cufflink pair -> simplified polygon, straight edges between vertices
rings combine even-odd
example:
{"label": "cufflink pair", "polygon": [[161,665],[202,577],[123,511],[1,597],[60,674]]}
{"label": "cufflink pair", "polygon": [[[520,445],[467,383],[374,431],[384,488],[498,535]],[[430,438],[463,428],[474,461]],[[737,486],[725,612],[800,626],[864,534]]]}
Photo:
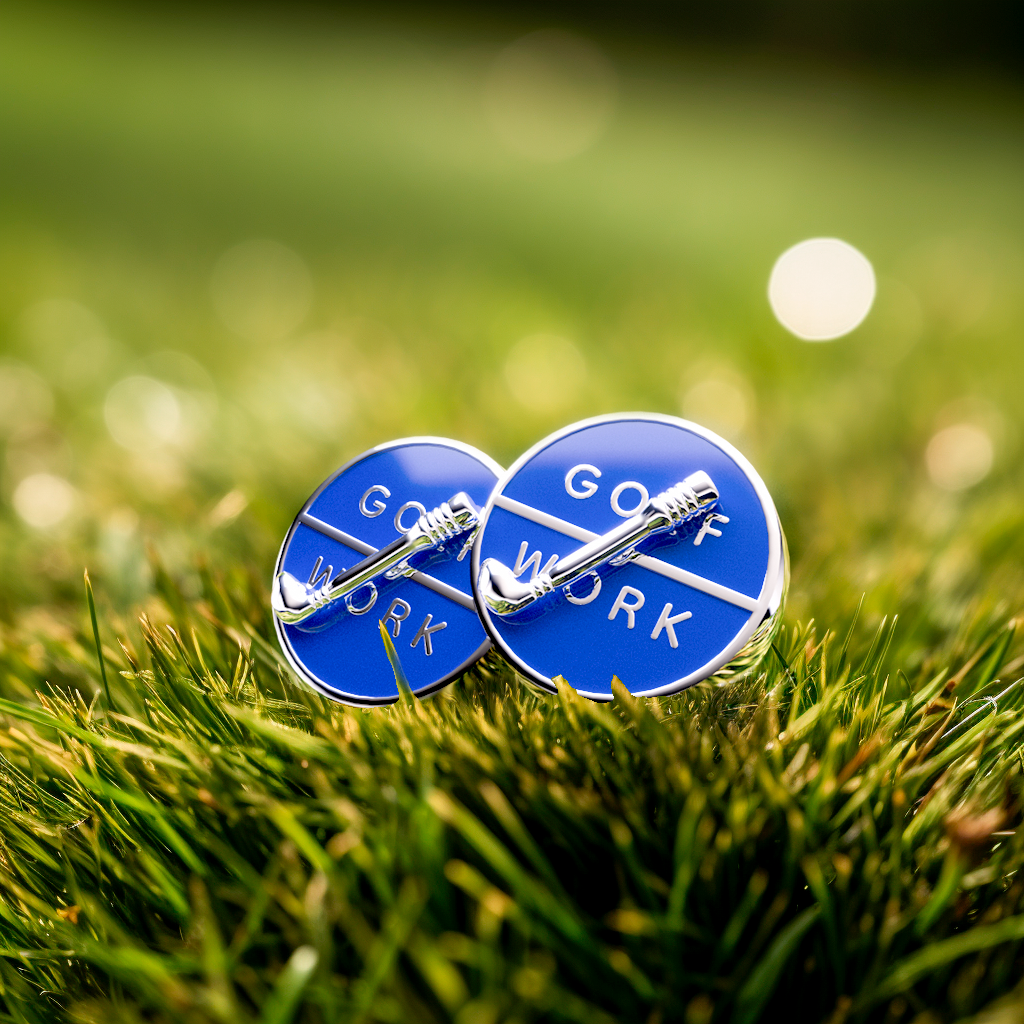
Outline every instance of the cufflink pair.
{"label": "cufflink pair", "polygon": [[457,441],[426,437],[395,441],[370,450],[341,468],[313,494],[293,522],[276,561],[271,600],[279,643],[295,671],[325,696],[364,707],[391,703],[399,697],[395,676],[380,637],[380,622],[388,630],[413,692],[423,698],[459,676],[494,645],[523,676],[551,693],[559,676],[589,699],[610,701],[613,675],[637,696],[669,695],[711,676],[725,679],[752,668],[767,650],[780,620],[788,579],[786,543],[774,504],[758,473],[731,444],[702,427],[674,417],[639,413],[598,417],[573,424],[541,440],[506,471],[485,454]]}

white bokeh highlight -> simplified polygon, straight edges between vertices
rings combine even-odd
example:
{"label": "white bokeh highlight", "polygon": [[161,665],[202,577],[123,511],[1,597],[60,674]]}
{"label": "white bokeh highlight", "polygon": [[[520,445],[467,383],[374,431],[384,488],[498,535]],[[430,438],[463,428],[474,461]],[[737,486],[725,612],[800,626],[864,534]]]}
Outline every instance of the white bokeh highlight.
{"label": "white bokeh highlight", "polygon": [[120,380],[109,390],[104,405],[104,417],[109,432],[114,441],[130,451],[145,453],[180,440],[182,426],[182,409],[175,391],[163,382],[147,376],[133,375]]}
{"label": "white bokeh highlight", "polygon": [[929,477],[936,486],[945,491],[954,492],[966,490],[981,482],[991,471],[994,459],[994,447],[989,433],[981,426],[971,423],[958,423],[939,429],[929,441],[925,453],[925,462]]}
{"label": "white bokeh highlight", "polygon": [[24,478],[15,489],[12,499],[12,503],[17,513],[26,524],[38,530],[52,529],[64,521],[73,510],[76,500],[76,492],[70,483],[61,477],[46,473],[37,473]]}
{"label": "white bokeh highlight", "polygon": [[805,341],[828,341],[844,336],[860,325],[871,310],[876,294],[876,278],[871,264],[863,254],[850,244],[835,238],[813,238],[801,242],[787,250],[776,261],[769,279],[768,294],[772,310],[780,323],[793,334]]}

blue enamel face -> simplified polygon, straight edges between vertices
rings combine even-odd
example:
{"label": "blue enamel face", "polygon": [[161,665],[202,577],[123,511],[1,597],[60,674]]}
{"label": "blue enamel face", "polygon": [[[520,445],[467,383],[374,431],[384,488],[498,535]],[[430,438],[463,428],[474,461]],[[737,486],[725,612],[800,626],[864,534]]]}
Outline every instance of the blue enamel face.
{"label": "blue enamel face", "polygon": [[[502,651],[519,669],[549,689],[559,675],[579,691],[596,699],[610,699],[613,674],[634,694],[670,693],[713,673],[740,650],[760,623],[779,575],[781,534],[768,492],[749,464],[725,442],[695,425],[666,417],[630,415],[583,422],[551,436],[518,460],[496,487],[474,550],[473,571],[482,618]],[[708,475],[719,495],[718,503],[673,530],[646,539],[636,549],[645,557],[603,564],[570,586],[569,596],[559,586],[525,613],[505,616],[488,607],[479,594],[480,567],[492,558],[523,584],[545,572],[557,577],[559,561],[597,538],[607,538],[643,509],[648,501],[699,471]]]}
{"label": "blue enamel face", "polygon": [[[451,544],[415,578],[378,579],[376,586],[353,594],[351,609],[338,602],[339,611],[326,626],[313,630],[275,620],[281,645],[296,671],[329,697],[351,703],[369,706],[391,702],[398,698],[397,684],[378,629],[383,619],[414,693],[425,696],[464,670],[485,652],[490,643],[473,604],[470,573],[471,561],[463,543]],[[502,469],[481,452],[450,440],[426,438],[398,442],[373,450],[353,461],[320,487],[297,517],[283,545],[274,577],[284,571],[302,582],[328,581],[401,537],[425,511],[433,510],[462,490],[482,509]]]}

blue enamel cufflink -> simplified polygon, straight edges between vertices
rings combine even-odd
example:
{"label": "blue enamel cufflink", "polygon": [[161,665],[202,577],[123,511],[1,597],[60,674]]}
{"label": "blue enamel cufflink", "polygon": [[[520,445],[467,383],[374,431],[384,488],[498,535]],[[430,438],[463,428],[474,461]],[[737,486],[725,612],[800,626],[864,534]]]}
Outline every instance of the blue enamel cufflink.
{"label": "blue enamel cufflink", "polygon": [[753,467],[729,443],[695,424],[664,415],[626,414],[589,419],[565,428],[538,443],[505,472],[485,455],[457,442],[434,438],[410,439],[375,448],[346,465],[310,498],[288,532],[273,579],[272,604],[279,641],[293,668],[323,694],[363,707],[397,700],[397,685],[379,636],[379,622],[389,630],[414,693],[425,697],[464,671],[493,644],[526,679],[551,692],[559,676],[591,700],[610,700],[613,675],[640,697],[671,694],[713,675],[723,680],[751,668],[767,650],[780,620],[789,575],[785,540],[771,496]]}
{"label": "blue enamel cufflink", "polygon": [[761,658],[777,625],[787,583],[786,545],[776,511],[766,487],[749,462],[727,442],[697,425],[667,416],[632,414],[601,417],[569,426],[536,444],[502,476],[485,507],[473,553],[473,584],[482,621],[501,653],[525,676],[549,691],[559,676],[588,698],[610,701],[613,674],[636,696],[668,695],[716,674],[734,674]]}
{"label": "blue enamel cufflink", "polygon": [[472,597],[470,550],[482,509],[503,469],[480,451],[455,441],[429,437],[400,440],[372,449],[348,463],[318,489],[298,513],[282,545],[272,583],[271,603],[281,648],[295,671],[324,695],[351,705],[368,706],[392,703],[399,697],[395,676],[381,640],[378,622],[387,627],[414,694],[425,697],[465,671],[491,646]]}

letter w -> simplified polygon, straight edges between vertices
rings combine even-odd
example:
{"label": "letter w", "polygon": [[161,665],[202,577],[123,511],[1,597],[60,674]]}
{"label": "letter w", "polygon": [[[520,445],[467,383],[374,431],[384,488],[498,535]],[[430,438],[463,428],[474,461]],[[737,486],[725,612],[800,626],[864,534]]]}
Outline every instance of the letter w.
{"label": "letter w", "polygon": [[513,575],[517,578],[523,574],[527,568],[532,567],[530,578],[532,581],[540,572],[548,573],[558,559],[558,555],[552,555],[542,569],[542,554],[540,550],[535,551],[529,558],[524,561],[528,548],[528,542],[524,540],[521,544],[517,558],[513,568]]}

